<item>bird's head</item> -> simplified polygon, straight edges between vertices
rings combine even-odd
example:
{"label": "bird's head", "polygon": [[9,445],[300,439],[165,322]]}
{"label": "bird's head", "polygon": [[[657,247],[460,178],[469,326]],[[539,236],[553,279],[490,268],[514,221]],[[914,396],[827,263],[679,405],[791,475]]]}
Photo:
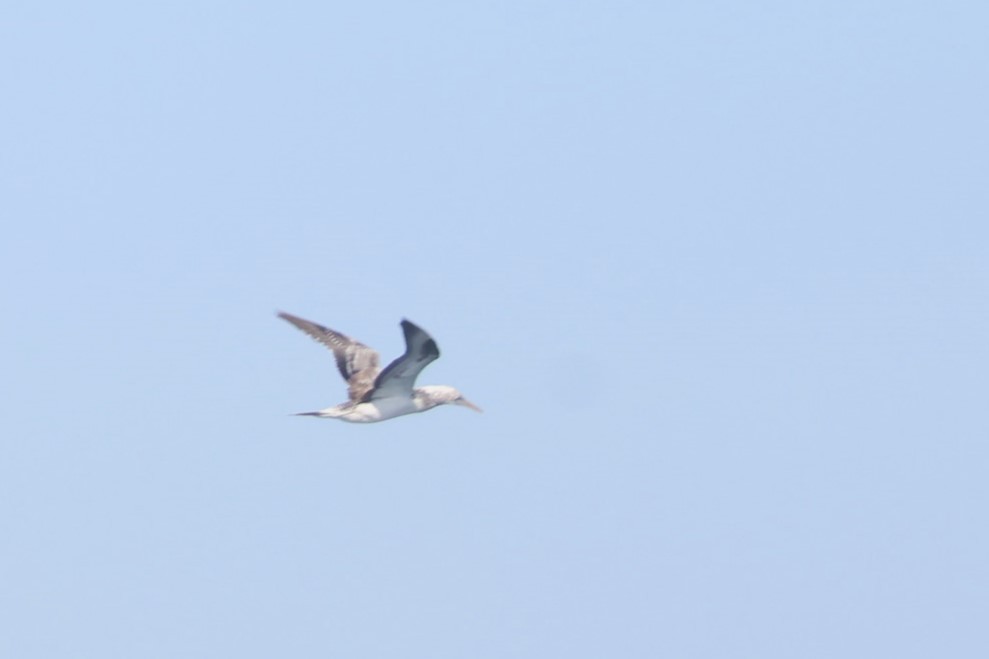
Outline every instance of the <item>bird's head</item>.
{"label": "bird's head", "polygon": [[473,410],[477,412],[482,412],[483,410],[469,401],[456,389],[452,387],[444,385],[431,385],[417,388],[435,405],[441,405],[446,404],[462,406]]}

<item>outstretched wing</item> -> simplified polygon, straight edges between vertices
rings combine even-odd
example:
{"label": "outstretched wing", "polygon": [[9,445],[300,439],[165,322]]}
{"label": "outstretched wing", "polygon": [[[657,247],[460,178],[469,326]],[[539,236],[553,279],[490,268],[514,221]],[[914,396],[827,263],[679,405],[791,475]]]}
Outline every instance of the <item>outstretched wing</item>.
{"label": "outstretched wing", "polygon": [[411,396],[416,378],[425,367],[440,356],[437,344],[426,332],[408,320],[403,320],[401,324],[406,342],[406,352],[390,364],[378,375],[369,399],[370,400],[392,397]]}
{"label": "outstretched wing", "polygon": [[374,386],[375,379],[379,373],[379,357],[376,351],[342,334],[313,322],[292,315],[281,311],[278,316],[304,332],[314,339],[332,350],[340,373],[348,383],[348,393],[351,401],[361,401]]}

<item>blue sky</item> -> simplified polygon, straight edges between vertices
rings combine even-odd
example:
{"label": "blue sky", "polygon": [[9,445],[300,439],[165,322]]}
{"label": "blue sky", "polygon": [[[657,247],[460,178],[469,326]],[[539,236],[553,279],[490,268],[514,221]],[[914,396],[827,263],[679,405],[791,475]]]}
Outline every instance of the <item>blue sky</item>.
{"label": "blue sky", "polygon": [[[25,659],[56,657],[637,658],[983,657],[989,649],[987,337],[989,333],[989,92],[989,9],[977,2],[380,2],[13,3],[3,10],[0,194],[4,225],[0,254],[4,306],[0,462],[0,654]],[[399,320],[406,316],[433,333],[444,353],[420,382],[454,385],[486,410],[483,416],[453,407],[364,427],[288,415],[345,400],[330,354],[273,316],[278,308],[327,324],[381,350],[384,361],[402,352]]]}

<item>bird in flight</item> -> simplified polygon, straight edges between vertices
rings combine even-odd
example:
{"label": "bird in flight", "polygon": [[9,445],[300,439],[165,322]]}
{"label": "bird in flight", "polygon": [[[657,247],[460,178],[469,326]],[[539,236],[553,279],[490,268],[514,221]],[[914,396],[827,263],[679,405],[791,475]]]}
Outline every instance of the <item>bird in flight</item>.
{"label": "bird in flight", "polygon": [[340,333],[315,323],[281,311],[279,316],[331,350],[335,357],[337,366],[348,386],[349,401],[318,411],[298,414],[326,418],[335,418],[354,423],[369,423],[382,421],[402,415],[426,411],[443,404],[459,405],[481,412],[482,410],[467,400],[453,387],[441,385],[415,387],[415,381],[422,370],[440,356],[436,342],[423,330],[408,320],[401,321],[407,350],[383,370],[379,370],[379,356],[376,351]]}

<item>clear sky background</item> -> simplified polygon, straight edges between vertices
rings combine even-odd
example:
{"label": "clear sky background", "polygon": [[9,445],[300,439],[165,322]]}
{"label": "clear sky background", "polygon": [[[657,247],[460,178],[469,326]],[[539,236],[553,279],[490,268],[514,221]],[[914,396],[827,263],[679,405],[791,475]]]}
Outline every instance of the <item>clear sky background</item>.
{"label": "clear sky background", "polygon": [[[13,658],[327,658],[903,658],[989,656],[989,37],[989,9],[984,2],[660,1],[372,2],[12,2],[0,10],[0,189],[3,304],[0,416],[0,655]],[[385,362],[403,351],[399,320],[406,316],[433,333],[444,353],[420,382],[456,385],[486,413],[448,407],[367,427],[288,415],[343,402],[346,393],[328,352],[273,315],[279,308],[328,325],[379,349]]]}

